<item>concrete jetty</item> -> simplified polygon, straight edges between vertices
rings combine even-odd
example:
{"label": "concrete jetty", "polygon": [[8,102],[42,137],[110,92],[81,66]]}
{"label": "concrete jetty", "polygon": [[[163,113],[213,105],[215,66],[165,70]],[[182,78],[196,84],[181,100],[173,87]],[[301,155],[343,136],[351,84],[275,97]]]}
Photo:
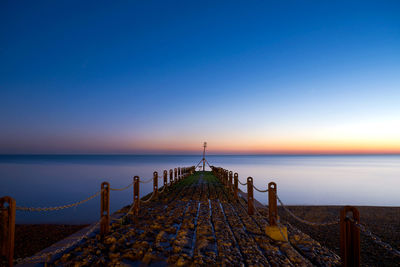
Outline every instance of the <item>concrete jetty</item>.
{"label": "concrete jetty", "polygon": [[117,219],[126,214],[131,206],[124,207],[114,214],[109,233],[102,238],[98,233],[84,240],[72,250],[64,252],[52,264],[59,266],[201,266],[209,265],[219,266],[340,266],[340,257],[303,233],[290,225],[284,224],[288,229],[288,241],[274,241],[265,234],[265,228],[268,224],[268,210],[260,204],[256,205],[258,211],[253,215],[248,215],[246,199],[240,196],[238,202],[233,196],[211,172],[195,172],[195,173],[162,191],[158,196],[141,205],[138,216],[128,215],[122,220]]}

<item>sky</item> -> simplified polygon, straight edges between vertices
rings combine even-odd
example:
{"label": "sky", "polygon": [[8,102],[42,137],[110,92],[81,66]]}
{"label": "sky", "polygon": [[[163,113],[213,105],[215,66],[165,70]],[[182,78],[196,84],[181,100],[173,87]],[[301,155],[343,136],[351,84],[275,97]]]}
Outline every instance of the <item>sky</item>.
{"label": "sky", "polygon": [[104,153],[159,154],[192,153],[201,151],[202,142],[207,141],[209,153],[248,154],[400,153],[400,2],[394,1],[111,1],[0,1],[0,154]]}

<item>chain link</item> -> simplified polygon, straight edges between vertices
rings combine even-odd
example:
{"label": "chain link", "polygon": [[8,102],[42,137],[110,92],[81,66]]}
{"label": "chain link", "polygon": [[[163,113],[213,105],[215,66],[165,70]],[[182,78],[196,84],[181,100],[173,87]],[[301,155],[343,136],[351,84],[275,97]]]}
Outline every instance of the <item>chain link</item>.
{"label": "chain link", "polygon": [[259,192],[263,193],[268,192],[268,188],[264,190],[261,190],[256,187],[253,185],[253,188]]}
{"label": "chain link", "polygon": [[163,186],[161,191],[160,189],[159,192],[160,193],[164,192],[164,191],[167,186]]}
{"label": "chain link", "polygon": [[93,195],[81,201],[66,205],[59,206],[53,207],[22,207],[18,206],[17,205],[16,210],[33,212],[52,211],[65,209],[78,206],[94,198],[100,194],[101,192],[101,190],[100,190]]}
{"label": "chain link", "polygon": [[239,178],[238,180],[239,184],[243,185],[243,186],[247,185],[247,182],[245,183],[240,182]]}
{"label": "chain link", "polygon": [[153,198],[155,194],[154,195],[154,191],[153,190],[152,194],[149,199],[145,200],[140,200],[141,203],[148,203],[151,199],[152,201],[152,197]]}
{"label": "chain link", "polygon": [[361,233],[362,232],[369,237],[377,244],[381,246],[394,255],[400,257],[400,251],[392,247],[392,246],[385,242],[381,240],[381,238],[376,235],[366,228],[367,227],[357,222],[350,218],[348,218],[356,227],[360,229]]}
{"label": "chain link", "polygon": [[109,189],[112,191],[123,191],[129,188],[133,185],[133,182],[131,183],[125,187],[119,189],[111,188]]}
{"label": "chain link", "polygon": [[329,226],[339,224],[339,219],[337,219],[334,221],[330,222],[320,223],[310,222],[303,219],[297,216],[286,207],[282,202],[278,196],[277,195],[277,199],[286,212],[294,218],[299,221],[305,224],[312,226]]}
{"label": "chain link", "polygon": [[153,181],[153,178],[151,178],[147,180],[141,181],[140,179],[139,182],[145,184],[150,182]]}
{"label": "chain link", "polygon": [[31,262],[42,259],[46,259],[56,254],[58,254],[74,246],[84,239],[88,237],[96,229],[100,222],[98,222],[92,226],[86,233],[74,241],[71,242],[67,244],[63,247],[62,248],[58,248],[57,250],[46,253],[44,253],[40,255],[28,257],[21,259],[23,258],[20,258],[15,261],[19,264]]}
{"label": "chain link", "polygon": [[125,218],[126,217],[129,215],[134,207],[134,203],[132,203],[131,207],[129,209],[126,213],[126,214],[117,220],[121,223],[122,223],[122,222]]}

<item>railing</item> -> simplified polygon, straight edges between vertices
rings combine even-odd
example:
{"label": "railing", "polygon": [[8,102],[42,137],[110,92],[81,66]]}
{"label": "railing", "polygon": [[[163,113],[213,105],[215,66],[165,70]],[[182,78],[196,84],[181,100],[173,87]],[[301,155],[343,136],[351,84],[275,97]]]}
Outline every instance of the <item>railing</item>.
{"label": "railing", "polygon": [[[122,223],[125,218],[131,215],[135,216],[139,215],[140,207],[140,203],[146,203],[156,198],[169,187],[193,174],[195,170],[194,166],[190,167],[176,168],[174,170],[170,169],[170,182],[168,185],[168,174],[167,170],[163,170],[163,186],[161,191],[158,187],[158,172],[153,172],[153,178],[141,181],[138,175],[133,177],[133,182],[122,188],[112,188],[108,182],[103,182],[99,191],[83,200],[69,204],[51,207],[31,207],[17,206],[15,200],[11,197],[7,196],[0,198],[0,256],[5,258],[8,266],[13,266],[14,262],[14,246],[15,224],[16,211],[29,212],[44,212],[60,210],[79,206],[91,200],[100,195],[100,220],[91,227],[82,235],[75,240],[56,250],[39,255],[16,260],[17,263],[27,263],[39,260],[45,260],[46,262],[53,256],[73,247],[93,233],[100,224],[100,234],[102,239],[110,231],[110,191],[123,191],[133,186],[133,202],[127,213],[117,220]],[[140,183],[148,183],[153,181],[153,190],[151,196],[145,200],[141,199],[139,195]],[[174,177],[171,175],[174,171]]]}
{"label": "railing", "polygon": [[340,250],[342,262],[342,266],[348,267],[353,266],[360,266],[360,232],[372,239],[376,243],[395,256],[400,257],[400,251],[394,248],[369,230],[366,226],[360,223],[360,215],[357,209],[352,206],[346,206],[341,209],[339,216],[336,220],[320,223],[308,221],[297,216],[282,202],[277,193],[277,186],[274,182],[270,182],[265,190],[260,189],[254,186],[252,177],[248,177],[245,183],[241,182],[237,173],[234,173],[234,178],[232,183],[232,172],[219,167],[211,166],[212,172],[226,188],[229,192],[233,192],[233,196],[236,201],[239,201],[238,192],[239,192],[238,185],[247,186],[247,196],[248,214],[253,216],[254,212],[259,213],[254,204],[254,198],[253,193],[254,189],[259,192],[264,193],[268,193],[268,218],[269,226],[276,227],[280,236],[278,237],[272,232],[268,233],[268,225],[266,230],[267,234],[271,234],[272,238],[277,237],[278,241],[282,239],[288,242],[287,233],[283,232],[287,229],[280,224],[278,213],[277,204],[278,201],[283,210],[296,220],[304,224],[315,227],[325,226],[340,225]]}

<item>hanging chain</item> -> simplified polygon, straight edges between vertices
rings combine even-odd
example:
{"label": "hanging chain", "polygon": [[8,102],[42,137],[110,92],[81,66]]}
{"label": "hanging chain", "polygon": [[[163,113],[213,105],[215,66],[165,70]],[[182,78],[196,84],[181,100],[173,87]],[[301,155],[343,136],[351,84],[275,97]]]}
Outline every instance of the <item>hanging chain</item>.
{"label": "hanging chain", "polygon": [[17,205],[16,210],[33,212],[52,211],[65,209],[78,206],[94,198],[100,194],[101,192],[101,190],[100,190],[93,195],[81,201],[66,205],[51,207],[22,207],[18,206]]}
{"label": "hanging chain", "polygon": [[303,219],[297,216],[285,206],[277,195],[277,199],[286,212],[294,218],[299,221],[305,224],[312,226],[327,226],[339,224],[339,219],[337,219],[334,221],[330,222],[320,223],[310,222]]}
{"label": "hanging chain", "polygon": [[112,191],[123,191],[129,188],[133,185],[133,182],[131,183],[125,187],[119,189],[111,188],[109,189]]}

